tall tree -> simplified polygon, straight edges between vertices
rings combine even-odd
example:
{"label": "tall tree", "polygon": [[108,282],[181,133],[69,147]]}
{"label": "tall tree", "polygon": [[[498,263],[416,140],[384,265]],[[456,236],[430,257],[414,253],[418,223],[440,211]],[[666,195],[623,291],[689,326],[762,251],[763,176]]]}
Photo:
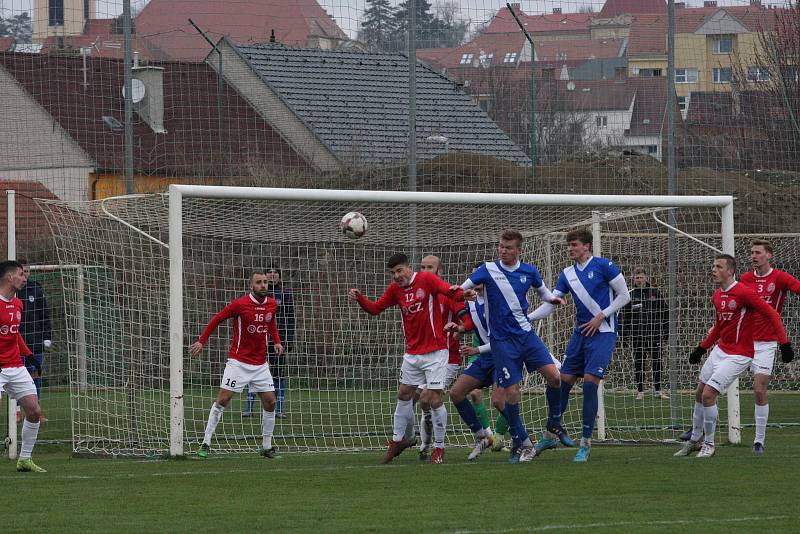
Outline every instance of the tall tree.
{"label": "tall tree", "polygon": [[358,39],[368,45],[370,51],[391,51],[395,42],[395,33],[397,29],[394,9],[388,0],[367,0],[366,5],[368,6],[364,13],[364,17],[358,35]]}
{"label": "tall tree", "polygon": [[[460,6],[454,1],[444,1],[437,4],[435,12],[431,12],[432,6],[428,0],[415,0],[414,4],[416,16],[416,40],[418,48],[444,47],[457,46],[464,38],[469,26],[469,22],[458,19],[457,14]],[[410,12],[407,0],[400,3],[395,14],[395,19],[397,27],[397,38],[399,49],[405,49],[410,19]]]}
{"label": "tall tree", "polygon": [[18,43],[30,43],[32,36],[32,23],[28,12],[22,12],[7,20],[9,35],[14,36]]}

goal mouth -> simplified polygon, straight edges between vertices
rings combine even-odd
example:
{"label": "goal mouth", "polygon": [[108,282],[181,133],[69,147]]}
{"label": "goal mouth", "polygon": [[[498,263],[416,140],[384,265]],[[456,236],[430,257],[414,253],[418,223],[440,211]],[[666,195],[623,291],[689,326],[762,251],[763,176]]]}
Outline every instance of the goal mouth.
{"label": "goal mouth", "polygon": [[[282,451],[382,449],[389,437],[404,339],[399,314],[393,309],[375,318],[366,315],[346,297],[348,288],[357,287],[374,300],[389,283],[385,261],[396,252],[406,253],[416,263],[428,253],[441,257],[448,283],[461,283],[477,263],[496,258],[499,232],[512,226],[524,235],[522,259],[537,266],[551,289],[561,269],[569,264],[563,237],[574,227],[590,227],[595,234],[595,252],[616,262],[629,279],[635,267],[646,266],[668,300],[668,258],[675,259],[675,329],[671,344],[663,348],[661,387],[670,394],[667,400],[651,395],[637,401],[634,357],[629,347],[619,343],[604,385],[601,439],[623,442],[665,441],[676,437],[676,428],[690,416],[696,372],[678,356],[697,343],[711,323],[707,302],[713,288],[707,273],[714,248],[723,249],[733,242],[725,228],[733,207],[731,197],[654,197],[366,192],[315,190],[171,186],[171,195],[139,195],[92,202],[39,201],[53,232],[61,263],[85,265],[82,295],[65,271],[69,306],[82,301],[86,352],[80,361],[77,334],[70,339],[69,356],[74,373],[72,410],[76,452],[118,455],[187,454],[202,440],[208,412],[218,389],[232,334],[231,323],[222,323],[197,360],[186,353],[210,317],[247,290],[250,272],[269,266],[279,266],[283,282],[294,298],[295,334],[279,372],[287,391],[282,407],[288,418],[278,419],[273,443]],[[248,408],[245,395],[236,395],[226,411],[210,448],[217,453],[255,452],[261,447],[260,417],[241,417]],[[572,303],[538,325],[538,332],[553,354],[561,357],[575,322]],[[541,429],[547,419],[542,378],[535,372],[527,376],[520,410],[529,429]],[[343,214],[360,211],[370,223],[366,235],[358,239],[347,238],[338,227]],[[563,422],[572,434],[580,433],[580,388],[576,388]],[[461,423],[451,417],[448,444],[467,445],[473,440]],[[646,383],[652,388],[652,372],[648,366]],[[528,296],[532,307],[539,304],[534,293]]]}

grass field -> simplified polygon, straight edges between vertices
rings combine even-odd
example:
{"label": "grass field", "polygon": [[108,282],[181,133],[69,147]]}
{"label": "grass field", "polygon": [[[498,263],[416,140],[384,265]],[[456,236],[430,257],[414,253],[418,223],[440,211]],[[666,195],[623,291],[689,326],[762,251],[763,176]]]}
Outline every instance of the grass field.
{"label": "grass field", "polygon": [[[637,446],[595,446],[589,465],[573,465],[571,450],[549,451],[529,464],[507,465],[507,454],[487,452],[476,462],[466,462],[466,448],[449,448],[444,465],[421,464],[410,450],[387,466],[377,465],[383,453],[289,453],[269,461],[253,455],[212,455],[206,460],[73,459],[66,447],[48,445],[37,447],[34,459],[50,472],[38,475],[16,473],[10,460],[0,461],[0,482],[9,496],[0,532],[205,532],[209,531],[340,532],[527,532],[589,528],[598,532],[640,532],[741,531],[796,532],[800,511],[794,502],[800,447],[800,427],[769,428],[766,455],[757,458],[751,454],[752,427],[745,427],[742,446],[721,446],[713,459],[672,458],[677,445]],[[743,423],[752,423],[751,400],[743,399]],[[783,407],[794,411],[795,402]]]}

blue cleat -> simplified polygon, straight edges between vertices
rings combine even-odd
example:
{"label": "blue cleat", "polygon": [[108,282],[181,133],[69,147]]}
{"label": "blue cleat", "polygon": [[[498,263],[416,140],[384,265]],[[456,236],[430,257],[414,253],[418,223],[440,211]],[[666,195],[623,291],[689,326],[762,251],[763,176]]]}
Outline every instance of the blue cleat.
{"label": "blue cleat", "polygon": [[752,450],[755,455],[763,455],[765,452],[765,448],[763,444],[759,442],[755,442],[753,445],[753,449]]}
{"label": "blue cleat", "polygon": [[581,446],[575,456],[573,461],[577,463],[586,463],[589,458],[591,450],[591,446]]}
{"label": "blue cleat", "polygon": [[689,429],[681,433],[678,439],[681,441],[689,441],[691,438],[692,432],[692,428]]}
{"label": "blue cleat", "polygon": [[508,461],[509,464],[514,464],[519,463],[521,455],[521,451],[520,447],[513,447],[511,450],[510,455]]}
{"label": "blue cleat", "polygon": [[534,446],[534,455],[537,456],[544,452],[545,450],[557,448],[558,442],[557,438],[549,438],[542,436],[544,437],[540,438]]}
{"label": "blue cleat", "polygon": [[574,441],[570,438],[565,429],[559,424],[553,425],[547,425],[547,431],[553,434],[558,438],[562,445],[566,447],[574,447],[575,445]]}

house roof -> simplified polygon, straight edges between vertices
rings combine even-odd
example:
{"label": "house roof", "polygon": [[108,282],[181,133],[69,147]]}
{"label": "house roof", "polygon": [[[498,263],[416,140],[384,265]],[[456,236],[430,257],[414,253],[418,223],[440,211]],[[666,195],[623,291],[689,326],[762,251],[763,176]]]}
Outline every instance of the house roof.
{"label": "house roof", "polygon": [[[88,47],[92,56],[99,57],[124,59],[123,34],[113,32],[114,19],[88,19],[84,26],[83,33],[79,35],[61,37],[49,36],[43,42],[43,52],[56,51],[63,47],[68,49],[77,50]],[[166,60],[168,56],[152,46],[147,37],[143,36],[139,33],[132,33],[132,50],[138,52],[140,59],[147,60],[147,59]]]}
{"label": "house roof", "polygon": [[[408,148],[408,58],[401,54],[359,53],[313,49],[293,49],[266,45],[256,46],[231,45],[271,90],[277,94],[288,108],[305,123],[336,157],[345,162],[357,164],[398,162],[406,159]],[[446,136],[449,150],[487,154],[520,164],[529,164],[528,158],[491,119],[448,79],[439,75],[423,64],[417,64],[417,153],[422,160],[444,152],[441,144],[425,140],[431,136]]]}
{"label": "house roof", "polygon": [[543,41],[535,44],[536,61],[550,61],[596,59],[603,59],[619,57],[624,53],[626,40],[622,39],[561,39],[563,40]]}
{"label": "house roof", "polygon": [[[308,168],[302,160],[235,90],[226,84],[222,100],[223,117],[222,132],[218,126],[217,103],[217,75],[208,65],[201,63],[172,63],[157,63],[163,69],[164,133],[155,133],[137,113],[133,113],[134,167],[137,173],[170,176],[216,176],[219,165],[221,148],[227,165],[244,165],[250,163],[267,163],[271,166],[300,169]],[[123,168],[124,148],[124,132],[120,129],[112,130],[102,117],[110,117],[124,123],[123,76],[123,61],[92,57],[87,57],[87,86],[83,85],[83,58],[32,54],[1,53],[0,68],[6,69],[22,86],[92,158],[98,171],[118,171]],[[226,175],[233,176],[240,167],[229,167]]]}
{"label": "house roof", "polygon": [[[518,15],[526,30],[531,34],[542,33],[558,34],[563,33],[584,33],[588,35],[593,15],[588,13],[566,13],[534,15],[530,15],[520,12],[516,6],[515,11]],[[485,28],[484,33],[513,33],[521,31],[513,16],[507,7],[501,7]]]}
{"label": "house roof", "polygon": [[225,36],[236,42],[245,44],[268,42],[274,29],[276,41],[288,46],[308,46],[310,37],[324,37],[348,41],[347,36],[316,0],[247,0],[232,2],[228,0],[151,0],[136,18],[137,33],[145,36],[150,44],[171,59],[178,60],[201,61],[212,48],[188,21],[189,16],[215,42]]}
{"label": "house roof", "polygon": [[598,16],[601,18],[612,18],[624,14],[640,14],[645,13],[666,14],[667,10],[666,2],[663,0],[606,0]]}
{"label": "house roof", "polygon": [[[473,40],[458,47],[442,48],[431,48],[417,50],[417,57],[432,66],[437,70],[464,67],[478,67],[482,66],[480,62],[481,53],[494,55],[489,65],[501,65],[507,53],[518,53],[517,59],[523,48],[525,41],[525,37],[520,31],[512,33],[484,33],[479,35]],[[466,65],[460,64],[464,54],[473,54],[473,59],[471,63]]]}

